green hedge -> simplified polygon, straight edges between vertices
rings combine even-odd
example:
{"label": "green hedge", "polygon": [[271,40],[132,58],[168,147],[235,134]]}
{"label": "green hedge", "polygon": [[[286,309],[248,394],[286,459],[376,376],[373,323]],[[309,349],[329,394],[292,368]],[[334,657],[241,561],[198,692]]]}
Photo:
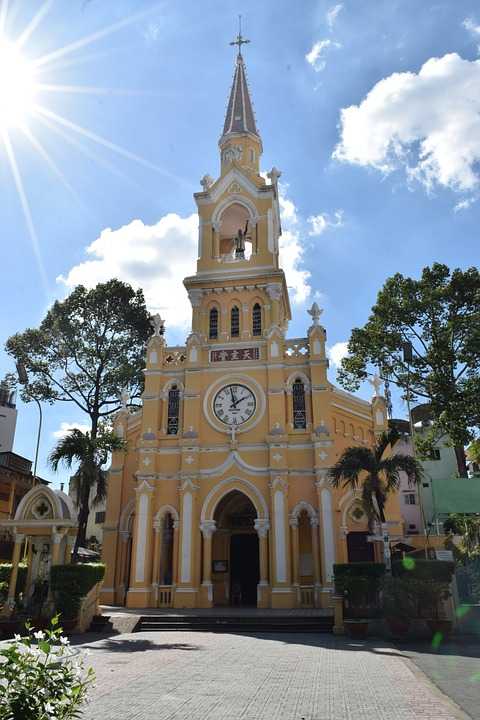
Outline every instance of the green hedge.
{"label": "green hedge", "polygon": [[455,563],[451,561],[416,559],[408,557],[402,560],[392,562],[392,576],[401,576],[407,574],[419,580],[434,580],[439,582],[450,583],[455,570]]}
{"label": "green hedge", "polygon": [[[1,603],[8,593],[8,588],[12,565],[11,563],[2,563],[0,566],[0,601]],[[16,596],[24,592],[28,570],[27,565],[20,563],[18,567],[18,571],[16,589]]]}
{"label": "green hedge", "polygon": [[98,563],[89,563],[87,564],[72,564],[52,566],[50,573],[51,587],[55,600],[56,609],[61,615],[63,620],[71,620],[76,618],[81,603],[81,599],[87,595],[94,585],[103,580],[105,573],[105,565]]}
{"label": "green hedge", "polygon": [[384,576],[386,567],[383,563],[365,562],[357,562],[353,563],[334,564],[334,574],[335,580],[348,576],[350,577],[354,576],[356,577],[360,576],[368,578],[380,578]]}

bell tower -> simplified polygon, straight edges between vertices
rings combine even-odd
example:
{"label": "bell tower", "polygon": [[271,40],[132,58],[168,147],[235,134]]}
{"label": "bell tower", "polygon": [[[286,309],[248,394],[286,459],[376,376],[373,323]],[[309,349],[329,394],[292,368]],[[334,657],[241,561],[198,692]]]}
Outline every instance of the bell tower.
{"label": "bell tower", "polygon": [[[262,141],[257,127],[248,85],[242,46],[250,42],[242,36],[240,28],[237,38],[230,44],[238,47],[232,84],[222,134],[219,141],[220,159],[220,176],[215,180],[208,174],[201,179],[202,191],[194,194],[199,216],[199,231],[197,272],[195,276],[185,278],[184,283],[192,303],[193,313],[192,332],[216,342],[224,342],[234,338],[265,337],[274,326],[284,333],[291,315],[285,276],[279,265],[279,238],[281,234],[278,182],[281,173],[275,167],[267,174],[268,182],[260,173],[260,160],[262,152]],[[233,295],[236,299],[234,333],[229,322],[222,323],[222,317],[232,313],[231,302]],[[205,317],[211,310],[215,306],[217,331]],[[235,318],[239,312],[239,324]]]}

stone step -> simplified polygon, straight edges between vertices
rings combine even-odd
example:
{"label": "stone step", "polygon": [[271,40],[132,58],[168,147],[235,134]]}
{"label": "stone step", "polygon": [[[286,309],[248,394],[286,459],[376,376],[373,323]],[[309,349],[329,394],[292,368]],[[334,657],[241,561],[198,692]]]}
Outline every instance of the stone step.
{"label": "stone step", "polygon": [[223,632],[290,632],[294,633],[323,632],[332,632],[333,616],[318,616],[306,617],[284,616],[185,616],[147,615],[149,616],[141,616],[135,630],[136,632],[149,631],[189,630]]}

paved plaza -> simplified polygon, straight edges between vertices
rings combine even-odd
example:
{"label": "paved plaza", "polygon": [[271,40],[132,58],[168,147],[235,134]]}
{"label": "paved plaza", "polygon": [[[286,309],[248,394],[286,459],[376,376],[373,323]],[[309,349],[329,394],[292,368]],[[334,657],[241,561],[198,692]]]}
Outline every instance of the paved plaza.
{"label": "paved plaza", "polygon": [[255,636],[196,632],[177,632],[159,633],[143,632],[96,640],[93,636],[81,645],[89,654],[88,661],[97,671],[97,684],[85,714],[85,720],[364,720],[451,720],[469,717],[428,680],[426,676],[400,651],[380,641],[365,643],[327,635],[277,634]]}

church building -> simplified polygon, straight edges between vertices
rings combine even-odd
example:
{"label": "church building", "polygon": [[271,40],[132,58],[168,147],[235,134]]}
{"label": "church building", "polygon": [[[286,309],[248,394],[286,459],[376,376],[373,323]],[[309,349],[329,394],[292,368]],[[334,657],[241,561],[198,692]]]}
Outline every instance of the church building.
{"label": "church building", "polygon": [[[162,318],[152,318],[153,332],[146,351],[145,386],[141,411],[130,413],[125,408],[116,415],[115,428],[126,441],[126,449],[114,454],[109,476],[103,550],[107,568],[101,602],[132,607],[208,608],[215,606],[255,606],[262,608],[330,607],[334,563],[379,558],[383,544],[369,541],[367,521],[358,496],[350,490],[331,488],[329,469],[349,445],[370,446],[387,425],[386,405],[377,384],[371,404],[337,388],[327,378],[326,331],[320,322],[321,310],[313,304],[305,338],[287,338],[291,312],[285,275],[279,264],[280,217],[278,187],[279,171],[273,167],[265,180],[260,173],[262,141],[256,125],[241,51],[244,40],[239,34],[235,71],[220,146],[220,173],[216,181],[206,174],[195,197],[199,219],[197,274],[183,280],[192,308],[192,326],[184,347],[166,347]],[[391,535],[403,535],[398,496],[389,496],[386,512]]]}

